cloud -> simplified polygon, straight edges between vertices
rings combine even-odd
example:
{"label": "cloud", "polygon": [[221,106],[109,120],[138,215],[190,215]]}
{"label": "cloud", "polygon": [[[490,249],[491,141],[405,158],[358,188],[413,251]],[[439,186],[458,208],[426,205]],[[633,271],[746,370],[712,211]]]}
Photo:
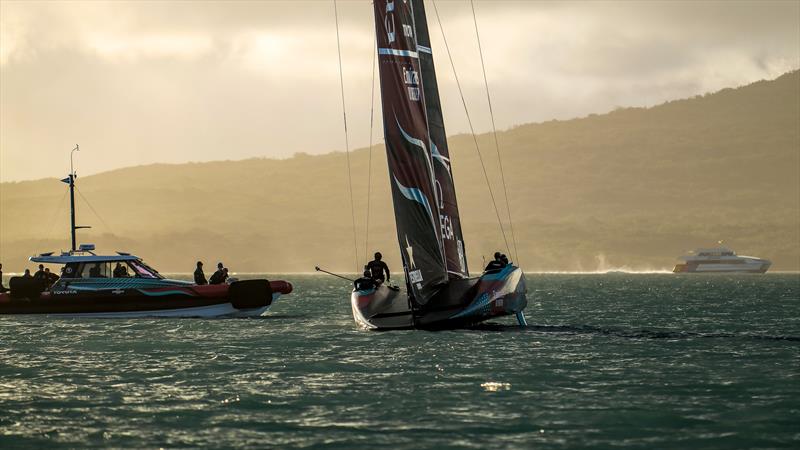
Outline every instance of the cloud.
{"label": "cloud", "polygon": [[[24,161],[33,151],[61,164],[55,153],[66,142],[95,140],[98,147],[120,149],[113,158],[93,158],[86,170],[93,172],[136,163],[289,155],[299,151],[315,153],[343,148],[338,58],[333,3],[329,0],[238,2],[42,2],[0,1],[0,179],[11,180],[60,174],[58,164],[32,167]],[[800,66],[800,3],[755,1],[719,2],[563,2],[482,0],[474,2],[488,80],[499,128],[527,122],[569,118],[626,106],[645,106],[772,77]],[[449,55],[453,60],[476,131],[488,131],[490,123],[470,1],[466,0],[426,2],[448,133],[469,131]],[[345,92],[352,144],[359,147],[368,144],[374,35],[371,1],[338,1]],[[441,27],[445,33],[452,55],[446,53]]]}

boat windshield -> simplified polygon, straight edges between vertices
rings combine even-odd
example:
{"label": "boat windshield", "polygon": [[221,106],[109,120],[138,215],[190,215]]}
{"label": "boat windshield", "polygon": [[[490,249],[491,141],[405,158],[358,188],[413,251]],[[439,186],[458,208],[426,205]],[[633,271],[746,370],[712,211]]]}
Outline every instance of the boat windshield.
{"label": "boat windshield", "polygon": [[67,264],[64,268],[62,274],[62,278],[143,278],[160,279],[164,278],[157,271],[140,260],[131,260],[127,261],[85,262],[72,262]]}
{"label": "boat windshield", "polygon": [[132,269],[136,277],[147,278],[154,278],[159,279],[163,278],[157,271],[146,264],[140,260],[133,261],[129,261],[128,264]]}

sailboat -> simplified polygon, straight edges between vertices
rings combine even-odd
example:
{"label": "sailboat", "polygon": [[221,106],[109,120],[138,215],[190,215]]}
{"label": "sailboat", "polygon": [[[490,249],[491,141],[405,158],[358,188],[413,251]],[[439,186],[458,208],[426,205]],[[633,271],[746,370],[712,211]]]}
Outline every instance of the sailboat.
{"label": "sailboat", "polygon": [[424,5],[423,0],[375,0],[374,7],[385,141],[397,234],[406,280],[406,292],[382,283],[357,283],[351,297],[352,313],[357,324],[368,329],[396,329],[413,328],[432,329],[465,327],[499,316],[515,315],[521,326],[525,324],[524,309],[527,305],[525,276],[520,268],[512,264],[478,277],[470,277],[456,195]]}

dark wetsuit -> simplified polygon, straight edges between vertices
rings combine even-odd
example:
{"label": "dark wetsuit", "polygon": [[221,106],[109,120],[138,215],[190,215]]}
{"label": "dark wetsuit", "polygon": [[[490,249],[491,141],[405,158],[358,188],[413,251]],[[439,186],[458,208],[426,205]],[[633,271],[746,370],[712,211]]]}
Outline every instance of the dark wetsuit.
{"label": "dark wetsuit", "polygon": [[2,272],[0,269],[0,293],[3,293],[8,291],[8,289],[4,287],[2,279]]}
{"label": "dark wetsuit", "polygon": [[[372,279],[378,282],[388,281],[390,278],[390,271],[387,264],[385,262],[378,260],[372,260],[367,265],[367,269],[370,273]],[[385,272],[385,278],[383,277]]]}
{"label": "dark wetsuit", "polygon": [[203,271],[199,266],[194,272],[194,280],[195,284],[200,285],[204,285],[208,284],[208,281],[207,281]]}
{"label": "dark wetsuit", "polygon": [[502,262],[497,260],[492,260],[486,267],[484,271],[487,272],[494,272],[498,271],[504,267],[505,266]]}

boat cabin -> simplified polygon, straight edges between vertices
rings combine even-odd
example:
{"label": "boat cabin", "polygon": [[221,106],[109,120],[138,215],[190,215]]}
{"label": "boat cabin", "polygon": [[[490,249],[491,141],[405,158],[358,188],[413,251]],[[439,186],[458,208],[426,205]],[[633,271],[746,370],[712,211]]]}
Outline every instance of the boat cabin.
{"label": "boat cabin", "polygon": [[138,257],[124,252],[117,252],[117,255],[98,255],[93,252],[95,248],[93,244],[82,244],[79,250],[72,252],[64,252],[57,256],[52,253],[44,253],[30,258],[30,261],[45,264],[59,264],[64,266],[59,274],[62,279],[115,278],[140,278],[161,279],[165,278]]}

